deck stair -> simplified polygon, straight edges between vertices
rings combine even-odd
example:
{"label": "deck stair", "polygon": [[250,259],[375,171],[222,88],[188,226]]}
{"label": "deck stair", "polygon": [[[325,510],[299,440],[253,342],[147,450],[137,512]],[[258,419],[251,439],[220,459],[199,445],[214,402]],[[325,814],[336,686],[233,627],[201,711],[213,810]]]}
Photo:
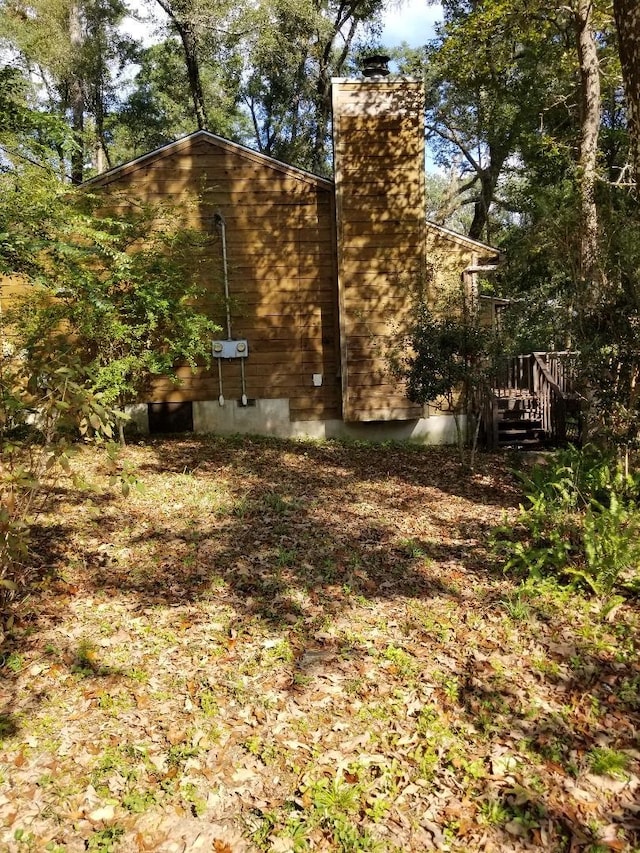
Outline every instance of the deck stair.
{"label": "deck stair", "polygon": [[520,392],[513,389],[494,389],[496,404],[496,410],[494,420],[494,445],[496,449],[539,449],[543,447],[544,437],[541,414],[539,408],[539,402],[536,396],[525,392]]}
{"label": "deck stair", "polygon": [[494,449],[507,449],[536,450],[570,441],[579,442],[581,433],[581,417],[584,402],[575,389],[574,375],[575,353],[547,353],[537,352],[501,359],[496,365],[484,405],[485,436],[487,445]]}

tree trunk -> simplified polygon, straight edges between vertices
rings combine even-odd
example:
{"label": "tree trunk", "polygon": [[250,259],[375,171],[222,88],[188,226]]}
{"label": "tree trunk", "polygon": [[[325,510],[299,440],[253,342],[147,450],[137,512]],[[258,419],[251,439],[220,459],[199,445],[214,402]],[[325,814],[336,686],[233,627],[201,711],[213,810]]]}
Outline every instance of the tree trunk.
{"label": "tree trunk", "polygon": [[637,0],[614,0],[613,4],[618,40],[618,48],[627,103],[631,162],[636,188],[636,194],[640,194],[640,5]]}
{"label": "tree trunk", "polygon": [[208,129],[208,122],[205,104],[204,93],[200,71],[198,38],[195,21],[189,17],[189,11],[193,11],[191,3],[183,3],[178,5],[184,7],[178,12],[171,0],[156,0],[171,21],[181,39],[185,56],[185,62],[197,126],[199,130]]}
{"label": "tree trunk", "polygon": [[182,41],[185,54],[185,60],[190,89],[193,102],[196,121],[199,130],[205,130],[209,127],[205,106],[204,92],[200,72],[198,52],[198,42],[194,24],[190,21],[178,21],[174,19],[174,23]]}
{"label": "tree trunk", "polygon": [[81,72],[81,53],[83,42],[82,21],[79,3],[73,3],[70,9],[69,22],[69,32],[73,61],[69,90],[70,103],[72,116],[72,132],[74,147],[71,156],[71,178],[73,184],[79,184],[83,182],[84,164],[84,87]]}
{"label": "tree trunk", "polygon": [[321,69],[316,89],[317,94],[316,103],[315,132],[311,165],[311,170],[318,174],[327,174],[328,160],[327,147],[328,139],[327,135],[331,111],[330,90],[330,79],[327,74],[328,67]]}
{"label": "tree trunk", "polygon": [[468,236],[473,239],[477,240],[481,240],[488,221],[489,210],[493,196],[494,189],[488,171],[484,170],[480,175],[480,195],[474,203],[474,216],[470,227]]}
{"label": "tree trunk", "polygon": [[318,78],[316,86],[316,124],[311,167],[318,175],[327,173],[328,157],[327,147],[328,143],[328,130],[331,112],[331,77],[340,75],[345,63],[360,22],[360,18],[352,18],[340,52],[336,56],[334,49],[336,37],[345,23],[340,13],[334,23],[330,37],[326,40],[320,55]]}
{"label": "tree trunk", "polygon": [[100,174],[107,170],[109,167],[105,150],[99,137],[94,142],[94,162],[93,164],[96,172]]}
{"label": "tree trunk", "polygon": [[[486,229],[488,230],[489,215],[490,207],[493,201],[498,181],[505,161],[505,156],[489,146],[489,156],[490,166],[477,172],[480,182],[480,195],[474,206],[474,215],[468,236],[476,240],[482,240]],[[487,233],[487,242],[489,237]]]}
{"label": "tree trunk", "polygon": [[109,150],[106,141],[104,123],[105,113],[104,108],[103,87],[101,81],[97,81],[96,87],[94,111],[95,117],[94,164],[97,172],[101,173],[112,166]]}
{"label": "tree trunk", "polygon": [[580,112],[579,191],[581,224],[579,270],[582,287],[580,306],[583,314],[597,304],[600,295],[601,275],[598,262],[599,226],[595,192],[597,175],[598,140],[601,118],[601,94],[599,62],[592,20],[593,0],[577,0],[575,16],[576,39],[580,76]]}

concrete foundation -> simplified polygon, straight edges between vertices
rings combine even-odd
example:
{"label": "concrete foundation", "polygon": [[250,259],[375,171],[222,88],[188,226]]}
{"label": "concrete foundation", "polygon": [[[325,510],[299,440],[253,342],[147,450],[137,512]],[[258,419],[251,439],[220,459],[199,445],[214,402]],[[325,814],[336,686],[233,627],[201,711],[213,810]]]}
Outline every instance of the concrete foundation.
{"label": "concrete foundation", "polygon": [[247,406],[243,406],[236,400],[225,400],[224,405],[220,406],[218,401],[194,401],[193,408],[194,433],[243,434],[247,433],[271,435],[284,438],[291,437],[291,425],[288,399],[261,399],[253,401]]}
{"label": "concrete foundation", "polygon": [[[193,406],[194,433],[271,435],[282,438],[323,440],[344,438],[365,441],[380,442],[392,440],[413,442],[428,445],[447,445],[456,443],[456,431],[453,416],[445,414],[434,414],[427,417],[404,421],[345,422],[340,420],[312,421],[290,421],[289,399],[261,399],[244,408],[237,400],[227,400],[222,407],[217,401],[194,401]],[[126,429],[139,433],[149,433],[149,421],[147,404],[136,404],[126,408],[130,419]]]}
{"label": "concrete foundation", "polygon": [[346,438],[378,442],[390,440],[406,441],[436,445],[453,444],[457,441],[453,416],[439,414],[407,421],[346,422],[339,420],[315,421],[291,421],[288,399],[259,399],[245,408],[235,400],[227,400],[223,407],[216,401],[197,401],[193,403],[194,433],[242,434],[259,434],[287,438],[313,439]]}
{"label": "concrete foundation", "polygon": [[125,410],[129,419],[125,426],[125,430],[128,432],[140,433],[145,434],[149,432],[149,424],[148,407],[146,403],[140,403],[127,406]]}

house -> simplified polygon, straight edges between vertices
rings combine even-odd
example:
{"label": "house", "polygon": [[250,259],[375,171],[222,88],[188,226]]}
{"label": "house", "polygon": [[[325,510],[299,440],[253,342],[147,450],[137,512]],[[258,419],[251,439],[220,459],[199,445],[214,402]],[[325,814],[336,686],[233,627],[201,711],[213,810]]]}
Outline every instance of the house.
{"label": "house", "polygon": [[251,432],[297,437],[410,438],[436,444],[453,438],[451,419],[408,401],[402,381],[393,375],[389,356],[398,346],[420,298],[427,297],[438,276],[466,276],[471,287],[477,269],[496,262],[496,250],[426,221],[424,174],[424,97],[421,83],[405,78],[380,76],[359,80],[333,80],[334,180],[318,177],[201,130],[88,181],[87,185],[115,201],[123,196],[184,207],[185,224],[208,233],[203,279],[209,296],[206,307],[223,330],[212,346],[214,359],[208,368],[179,368],[180,385],[167,378],[156,379],[148,400],[132,408],[133,418],[142,430],[193,429],[197,432]]}

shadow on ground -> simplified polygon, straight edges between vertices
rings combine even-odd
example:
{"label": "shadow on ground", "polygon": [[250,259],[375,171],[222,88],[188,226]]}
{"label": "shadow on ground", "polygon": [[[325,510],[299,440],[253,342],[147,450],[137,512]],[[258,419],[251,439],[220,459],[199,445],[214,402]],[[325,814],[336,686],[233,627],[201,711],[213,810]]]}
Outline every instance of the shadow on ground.
{"label": "shadow on ground", "polygon": [[[180,498],[171,524],[141,527],[127,507],[102,523],[104,538],[125,528],[132,531],[129,545],[135,555],[145,552],[143,560],[110,558],[108,552],[86,554],[89,580],[96,586],[132,592],[146,606],[193,602],[210,593],[212,582],[222,580],[234,596],[236,607],[272,624],[305,618],[300,602],[290,595],[295,590],[334,614],[352,598],[423,598],[460,595],[460,587],[433,564],[474,572],[479,582],[497,570],[487,550],[487,538],[503,507],[513,506],[515,491],[508,474],[493,470],[500,464],[495,456],[482,459],[484,471],[471,478],[463,474],[450,449],[365,448],[338,444],[316,445],[244,439],[151,443],[152,459],[141,464],[141,479],[175,474],[191,479],[193,491],[205,496],[228,470],[234,472],[224,506],[213,506],[209,512],[191,512]],[[420,536],[407,532],[415,526],[405,522],[424,516]]]}
{"label": "shadow on ground", "polygon": [[[316,445],[238,438],[152,442],[132,452],[148,492],[125,501],[115,493],[92,497],[92,512],[86,514],[87,493],[61,492],[56,499],[66,507],[63,524],[58,517],[34,530],[34,558],[44,576],[51,571],[59,577],[37,589],[17,618],[18,631],[8,633],[5,655],[27,651],[41,628],[56,619],[76,594],[124,598],[132,615],[153,608],[191,608],[190,619],[206,618],[205,608],[198,616],[197,603],[221,601],[235,612],[238,624],[256,624],[276,635],[293,629],[302,648],[296,665],[304,676],[329,667],[335,658],[368,655],[366,649],[344,643],[328,651],[305,648],[328,621],[381,600],[397,604],[399,619],[412,603],[428,608],[436,600],[477,616],[505,613],[504,596],[513,588],[491,555],[487,538],[505,510],[515,507],[519,493],[500,456],[481,455],[475,476],[462,475],[453,451],[333,444]],[[472,727],[487,739],[557,775],[557,790],[588,771],[587,756],[610,745],[617,750],[637,750],[639,663],[573,641],[548,646],[545,668],[523,658],[528,684],[506,677],[486,661],[442,642],[439,653],[463,656],[453,661],[456,689],[449,695],[439,686],[439,700],[463,726]],[[520,820],[527,833],[552,821],[562,850],[585,850],[598,839],[570,798],[532,785],[530,790],[489,782],[486,796]],[[11,674],[4,667],[7,703],[0,721],[0,733],[12,738],[19,729],[11,704]],[[637,812],[619,803],[607,818],[636,834]],[[529,618],[546,634],[555,617],[533,600]],[[553,709],[543,713],[534,705],[533,669],[544,696],[553,696]],[[88,662],[87,677],[96,679],[106,674]],[[433,639],[411,624],[406,631],[432,643]],[[519,655],[516,647],[499,651]]]}
{"label": "shadow on ground", "polygon": [[[5,713],[11,714],[11,684],[16,674],[6,664],[36,645],[39,631],[59,619],[76,594],[127,595],[134,609],[188,605],[217,597],[220,588],[237,612],[275,628],[291,624],[307,635],[352,605],[354,600],[458,598],[470,579],[462,573],[470,570],[478,583],[495,569],[486,551],[486,537],[501,508],[513,505],[516,491],[498,456],[481,457],[477,476],[464,475],[452,449],[329,443],[318,444],[238,437],[222,438],[152,440],[130,450],[138,475],[156,501],[142,505],[135,495],[126,501],[116,490],[74,489],[61,483],[53,494],[53,512],[33,525],[29,572],[33,582],[29,596],[5,615],[5,623],[12,622],[0,651],[5,688]],[[226,482],[223,506],[214,500],[221,479]],[[184,492],[198,495],[195,509],[185,505]],[[425,518],[418,535],[413,531],[417,517]],[[181,484],[174,496],[168,474]]]}

